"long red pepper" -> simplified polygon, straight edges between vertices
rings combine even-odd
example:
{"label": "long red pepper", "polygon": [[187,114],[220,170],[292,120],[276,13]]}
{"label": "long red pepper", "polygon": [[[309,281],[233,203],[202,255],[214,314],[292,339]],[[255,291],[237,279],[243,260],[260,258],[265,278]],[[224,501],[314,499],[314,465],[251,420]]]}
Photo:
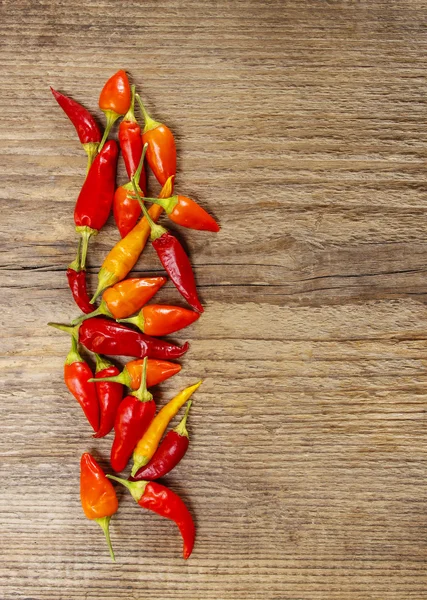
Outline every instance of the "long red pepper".
{"label": "long red pepper", "polygon": [[88,364],[82,358],[78,352],[76,340],[72,336],[71,345],[71,349],[67,356],[64,367],[64,378],[66,385],[80,405],[87,419],[96,433],[99,428],[99,405],[95,385],[87,380],[93,378],[93,374]]}
{"label": "long red pepper", "polygon": [[[129,180],[136,174],[143,150],[143,144],[141,134],[141,129],[134,114],[135,91],[135,87],[133,84],[131,87],[132,98],[130,107],[120,124],[118,134],[119,143]],[[142,169],[138,183],[145,196],[146,194],[146,177],[145,170]]]}
{"label": "long red pepper", "polygon": [[76,231],[82,235],[83,242],[80,265],[81,269],[85,269],[88,241],[92,235],[96,235],[106,222],[110,213],[114,195],[118,149],[115,141],[109,140],[96,157],[90,169],[77,200],[74,212],[74,219],[76,227]]}
{"label": "long red pepper", "polygon": [[188,509],[182,499],[170,489],[156,482],[140,481],[131,482],[111,475],[107,475],[108,478],[116,481],[128,488],[135,501],[141,506],[175,522],[179,528],[183,541],[183,555],[184,559],[188,559],[192,552],[194,546],[195,536],[195,527],[194,522]]}
{"label": "long red pepper", "polygon": [[168,432],[152,458],[148,463],[137,471],[134,477],[129,478],[130,481],[146,480],[155,480],[161,478],[172,470],[182,459],[187,451],[189,444],[189,436],[186,427],[186,423],[192,402],[189,401],[183,418],[176,428]]}
{"label": "long red pepper", "polygon": [[[147,379],[146,384],[148,388],[155,386],[176,374],[181,370],[181,365],[168,361],[153,359],[148,359],[147,364]],[[116,382],[128,387],[134,390],[138,389],[141,383],[141,368],[143,364],[143,359],[137,359],[127,363],[121,373],[113,377],[104,378],[101,380]]]}
{"label": "long red pepper", "polygon": [[161,305],[152,304],[143,307],[140,312],[136,316],[124,319],[118,319],[118,322],[130,323],[138,327],[144,334],[155,336],[162,336],[171,334],[188,326],[199,318],[200,314],[194,311],[177,306]]}
{"label": "long red pepper", "polygon": [[74,337],[89,350],[96,353],[106,355],[120,355],[141,358],[147,357],[162,359],[172,359],[181,357],[189,348],[188,341],[182,347],[137,332],[123,325],[104,318],[95,317],[88,319],[82,323],[74,326],[51,323],[49,325],[58,329],[65,331]]}
{"label": "long red pepper", "polygon": [[147,359],[145,357],[142,369],[141,384],[137,391],[133,392],[124,398],[117,411],[114,425],[115,435],[111,451],[111,466],[118,473],[127,467],[126,466],[139,438],[146,429],[153,418],[156,410],[156,406],[151,393],[147,391],[146,382]]}
{"label": "long red pepper", "polygon": [[100,411],[100,424],[99,429],[93,437],[98,439],[105,436],[113,429],[116,414],[123,397],[123,387],[120,383],[114,382],[97,381],[107,377],[117,377],[120,373],[119,369],[108,361],[95,353],[96,361],[96,372],[95,379],[89,380],[95,382]]}
{"label": "long red pepper", "polygon": [[80,141],[84,149],[88,156],[88,171],[96,155],[101,137],[101,131],[91,113],[80,104],[74,100],[58,92],[50,87],[52,93],[58,103],[69,118],[76,130]]}
{"label": "long red pepper", "polygon": [[87,291],[86,270],[80,268],[80,260],[81,238],[79,242],[76,259],[69,265],[66,273],[68,282],[73,298],[75,302],[82,312],[88,314],[93,311],[93,306],[90,302],[90,298],[88,295]]}
{"label": "long red pepper", "polygon": [[178,240],[167,230],[153,221],[144,205],[134,180],[132,180],[135,194],[140,204],[145,217],[151,229],[150,238],[154,247],[163,266],[169,275],[175,286],[181,294],[194,309],[201,313],[204,311],[197,294],[196,283],[190,261],[182,246]]}
{"label": "long red pepper", "polygon": [[148,114],[143,104],[139,95],[137,93],[136,98],[140,106],[145,122],[142,138],[143,144],[148,144],[147,155],[147,161],[150,167],[158,181],[163,186],[169,177],[176,175],[176,147],[174,137],[171,131],[167,126],[152,119]]}

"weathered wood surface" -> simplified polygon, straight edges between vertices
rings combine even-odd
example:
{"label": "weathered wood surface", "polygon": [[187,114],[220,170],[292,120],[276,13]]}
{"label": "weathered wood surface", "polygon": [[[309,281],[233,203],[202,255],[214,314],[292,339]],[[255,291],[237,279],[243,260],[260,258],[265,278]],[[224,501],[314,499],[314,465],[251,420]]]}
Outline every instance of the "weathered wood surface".
{"label": "weathered wood surface", "polygon": [[[417,0],[352,2],[223,0],[204,2],[171,0],[155,2],[5,1],[0,11],[1,225],[2,364],[0,598],[7,600],[170,600],[347,600],[427,598],[426,392],[427,384],[426,238],[427,39],[425,3]],[[76,313],[66,286],[65,269],[76,248],[71,214],[86,162],[73,130],[49,94],[49,84],[95,108],[102,83],[121,66],[129,71],[154,114],[174,128],[179,150],[179,189],[199,199],[222,223],[220,235],[186,232],[182,235],[193,258],[206,314],[175,340],[192,340],[182,373],[159,389],[160,402],[201,375],[206,380],[196,397],[190,423],[192,443],[187,457],[167,482],[187,500],[197,520],[198,536],[194,554],[186,564],[180,557],[181,543],[174,525],[138,509],[124,492],[111,531],[118,564],[111,565],[100,528],[84,519],[79,503],[78,464],[81,452],[93,449],[105,466],[111,439],[93,442],[78,407],[63,387],[62,364],[70,341],[45,325],[48,320],[69,321]],[[103,257],[118,235],[111,223],[90,247],[91,286]],[[161,272],[150,248],[137,265],[136,273]],[[177,295],[169,284],[159,298],[176,302]]]}

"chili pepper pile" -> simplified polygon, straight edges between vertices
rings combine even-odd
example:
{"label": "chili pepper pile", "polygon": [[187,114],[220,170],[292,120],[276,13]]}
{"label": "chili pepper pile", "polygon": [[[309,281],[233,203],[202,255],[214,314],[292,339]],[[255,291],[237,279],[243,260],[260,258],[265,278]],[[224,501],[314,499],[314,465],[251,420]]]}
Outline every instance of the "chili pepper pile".
{"label": "chili pepper pile", "polygon": [[[156,223],[163,212],[175,223],[192,229],[218,232],[220,226],[195,200],[174,193],[176,170],[176,148],[173,134],[167,126],[151,118],[124,71],[120,70],[107,81],[99,96],[99,107],[106,115],[106,126],[103,133],[90,112],[74,100],[51,88],[53,95],[74,126],[88,158],[86,176],[74,209],[75,229],[80,236],[75,260],[69,266],[66,273],[73,300],[82,313],[68,325],[53,323],[48,324],[71,334],[71,348],[65,360],[64,377],[66,385],[81,407],[96,439],[114,432],[110,458],[111,469],[117,473],[124,471],[133,456],[133,464],[128,480],[105,473],[92,455],[86,452],[81,457],[80,493],[83,510],[87,518],[97,521],[105,533],[111,557],[115,560],[110,538],[109,523],[119,506],[112,479],[125,486],[139,505],[176,522],[183,539],[183,557],[188,559],[194,546],[195,526],[191,515],[181,498],[156,480],[166,475],[182,460],[190,444],[186,425],[191,405],[190,398],[200,385],[201,381],[181,391],[158,411],[150,388],[173,376],[181,370],[181,365],[172,361],[183,356],[189,349],[188,342],[180,346],[158,338],[179,331],[197,320],[204,309],[199,299],[190,259],[176,236]],[[167,281],[166,277],[126,278],[137,262],[149,238],[168,276],[191,309],[171,305],[147,304]],[[107,222],[112,211],[121,237],[107,255],[99,271],[97,289],[91,299],[87,291],[86,264],[89,242]],[[162,188],[158,198],[148,197],[144,159]],[[130,182],[116,188],[116,173],[120,150]],[[133,357],[121,370],[107,359],[108,355]],[[79,353],[79,345],[93,353],[96,364],[95,371]],[[169,424],[186,403],[186,410],[178,426],[165,433]],[[110,131],[119,118],[118,142],[109,138]],[[135,114],[135,99],[139,106],[144,121],[141,128]],[[96,307],[95,300],[102,294],[101,302]]]}

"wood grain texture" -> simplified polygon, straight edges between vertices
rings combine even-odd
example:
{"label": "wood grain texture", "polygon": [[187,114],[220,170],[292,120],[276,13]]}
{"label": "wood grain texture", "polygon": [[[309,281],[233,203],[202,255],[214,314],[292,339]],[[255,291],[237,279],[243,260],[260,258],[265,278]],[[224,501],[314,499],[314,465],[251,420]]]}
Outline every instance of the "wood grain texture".
{"label": "wood grain texture", "polygon": [[[3,0],[0,9],[0,77],[1,235],[0,262],[2,302],[0,464],[3,485],[0,503],[0,597],[5,600],[349,600],[427,599],[426,434],[427,364],[426,308],[427,222],[425,217],[427,137],[427,50],[426,5],[421,0],[299,1],[218,0],[206,2],[167,0],[141,2],[62,0]],[[94,442],[62,380],[62,365],[70,340],[45,326],[50,319],[66,322],[76,315],[66,284],[65,270],[76,249],[72,212],[86,164],[73,130],[49,93],[49,84],[95,109],[102,83],[119,68],[127,68],[154,115],[173,127],[179,151],[178,189],[198,199],[223,225],[218,236],[187,231],[181,234],[192,257],[206,311],[202,319],[172,339],[192,342],[181,373],[158,389],[159,403],[200,376],[206,380],[195,396],[190,422],[191,446],[185,461],[166,480],[189,504],[199,527],[195,551],[188,563],[180,559],[181,543],[174,525],[138,509],[131,498],[120,490],[121,508],[110,529],[118,563],[112,566],[100,528],[85,519],[78,498],[78,465],[81,452],[93,450],[106,467],[111,438]],[[89,259],[92,288],[103,257],[118,236],[111,222],[91,245]],[[134,273],[161,273],[152,249],[146,249]],[[170,283],[159,294],[160,301],[178,301]]]}

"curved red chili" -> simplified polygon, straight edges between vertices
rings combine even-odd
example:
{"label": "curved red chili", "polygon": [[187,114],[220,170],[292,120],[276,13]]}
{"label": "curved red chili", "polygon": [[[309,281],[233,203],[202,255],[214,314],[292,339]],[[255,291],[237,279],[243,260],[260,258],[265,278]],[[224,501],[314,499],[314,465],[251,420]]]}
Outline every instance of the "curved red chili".
{"label": "curved red chili", "polygon": [[52,323],[48,325],[67,332],[77,338],[79,342],[89,350],[96,353],[106,355],[120,355],[141,358],[147,357],[162,359],[172,359],[181,357],[189,348],[188,341],[182,347],[137,332],[123,325],[104,318],[96,317],[87,319],[80,324],[73,326]]}
{"label": "curved red chili", "polygon": [[120,383],[108,382],[97,382],[96,380],[102,378],[119,376],[120,372],[119,369],[108,361],[95,353],[96,361],[96,366],[95,383],[100,410],[100,425],[98,430],[93,437],[98,438],[106,436],[113,428],[117,411],[123,397],[123,387]]}
{"label": "curved red chili", "polygon": [[182,459],[186,453],[189,445],[189,436],[186,427],[186,423],[191,405],[192,401],[189,401],[183,418],[177,427],[167,433],[164,439],[149,462],[138,470],[134,477],[129,477],[129,481],[148,480],[155,480],[164,476],[172,470]]}
{"label": "curved red chili", "polygon": [[147,359],[143,359],[142,374],[140,387],[134,392],[125,397],[118,408],[115,419],[114,425],[115,435],[111,451],[111,466],[117,472],[124,470],[140,437],[153,419],[156,410],[156,406],[152,394],[146,389],[146,377]]}
{"label": "curved red chili", "polygon": [[90,302],[90,297],[87,292],[86,270],[80,268],[80,256],[81,240],[79,240],[79,244],[76,259],[69,265],[66,273],[69,287],[72,293],[73,299],[82,312],[89,315],[93,310],[93,306]]}

